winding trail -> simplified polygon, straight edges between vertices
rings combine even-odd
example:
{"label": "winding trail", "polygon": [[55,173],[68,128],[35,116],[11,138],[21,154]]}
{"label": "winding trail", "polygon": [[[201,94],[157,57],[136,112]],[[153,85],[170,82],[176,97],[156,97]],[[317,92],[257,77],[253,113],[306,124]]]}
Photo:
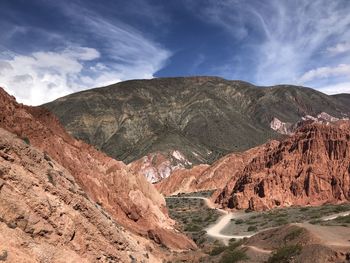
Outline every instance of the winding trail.
{"label": "winding trail", "polygon": [[250,234],[234,235],[226,235],[221,233],[222,230],[230,223],[231,219],[238,218],[239,218],[239,214],[226,211],[222,209],[216,208],[215,206],[210,199],[203,197],[198,197],[191,196],[187,197],[168,197],[166,198],[182,199],[180,198],[187,199],[197,199],[204,200],[209,209],[214,209],[222,214],[222,216],[212,225],[211,225],[207,228],[206,229],[207,235],[216,239],[220,240],[226,245],[228,245],[230,239],[241,239],[250,237],[256,234],[255,232],[249,233]]}
{"label": "winding trail", "polygon": [[[216,208],[212,201],[209,199],[204,197],[188,196],[180,196],[176,197],[172,196],[173,197],[167,197],[165,198],[182,199],[199,199],[204,201],[208,208],[214,209],[223,215],[213,224],[206,228],[207,235],[214,238],[222,241],[227,246],[231,238],[238,239],[248,238],[262,231],[252,232],[248,234],[234,235],[226,235],[221,233],[224,228],[230,223],[231,219],[237,218],[241,217],[239,213],[228,212],[228,211],[222,209]],[[320,238],[325,240],[327,244],[332,245],[338,245],[349,246],[349,242],[348,233],[341,235],[341,231],[336,231],[332,233],[332,230],[324,226],[319,226],[313,225],[308,222],[302,223],[295,223],[295,225],[298,225],[307,229],[314,233],[316,233]],[[350,215],[350,211],[347,211],[322,217],[320,220],[327,221],[335,219],[339,217],[344,216]],[[271,253],[271,251],[263,249],[253,246],[244,246],[261,253]],[[261,231],[267,230],[266,228]],[[327,242],[327,236],[329,240]]]}
{"label": "winding trail", "polygon": [[350,215],[350,211],[345,211],[347,212],[342,212],[334,214],[327,216],[323,216],[325,217],[320,218],[320,220],[325,221],[333,220],[339,217],[347,216]]}

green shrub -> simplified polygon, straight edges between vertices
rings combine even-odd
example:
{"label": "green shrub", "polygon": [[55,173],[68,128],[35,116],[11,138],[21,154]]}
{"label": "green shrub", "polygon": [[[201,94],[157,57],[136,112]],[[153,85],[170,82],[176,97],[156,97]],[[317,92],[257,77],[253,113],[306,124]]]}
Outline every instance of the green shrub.
{"label": "green shrub", "polygon": [[56,183],[53,177],[53,173],[49,171],[47,174],[48,180],[53,186],[56,186]]}
{"label": "green shrub", "polygon": [[284,218],[278,218],[274,221],[275,223],[275,224],[279,226],[282,225],[288,224],[288,220]]}
{"label": "green shrub", "polygon": [[267,263],[274,263],[289,262],[290,259],[300,254],[302,247],[299,245],[292,245],[290,246],[285,246],[280,248],[275,252],[273,254],[268,260]]}
{"label": "green shrub", "polygon": [[249,232],[253,231],[257,231],[257,227],[255,226],[249,226],[247,230]]}
{"label": "green shrub", "polygon": [[350,225],[350,215],[346,216],[341,216],[336,218],[335,221],[339,223],[349,223]]}
{"label": "green shrub", "polygon": [[284,238],[284,240],[285,242],[294,240],[295,239],[301,235],[304,231],[302,228],[296,228],[294,229],[287,234]]}
{"label": "green shrub", "polygon": [[234,222],[237,224],[241,224],[245,222],[241,219],[238,219]]}
{"label": "green shrub", "polygon": [[193,224],[188,224],[190,225],[186,226],[184,230],[190,232],[197,232],[201,230],[200,226]]}
{"label": "green shrub", "polygon": [[228,248],[225,246],[217,246],[213,248],[210,253],[211,256],[215,256],[220,254]]}
{"label": "green shrub", "polygon": [[308,207],[303,207],[299,209],[299,211],[304,212],[308,211],[310,208]]}
{"label": "green shrub", "polygon": [[30,145],[30,141],[28,137],[25,137],[21,139],[28,145]]}
{"label": "green shrub", "polygon": [[222,263],[234,263],[239,261],[246,260],[248,259],[247,255],[242,251],[238,250],[231,250],[229,251],[225,251],[225,252],[221,258],[219,262]]}
{"label": "green shrub", "polygon": [[320,224],[322,221],[318,219],[314,220],[309,221],[310,224]]}

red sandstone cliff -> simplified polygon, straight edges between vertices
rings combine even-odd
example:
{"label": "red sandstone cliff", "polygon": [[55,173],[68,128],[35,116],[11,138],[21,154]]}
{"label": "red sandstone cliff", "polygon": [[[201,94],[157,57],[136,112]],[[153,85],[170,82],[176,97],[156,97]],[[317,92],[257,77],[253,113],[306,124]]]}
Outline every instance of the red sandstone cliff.
{"label": "red sandstone cliff", "polygon": [[336,203],[350,200],[350,125],[348,121],[342,121],[329,125],[313,123],[306,125],[298,129],[294,135],[277,144],[272,147],[266,148],[255,157],[232,179],[228,183],[221,192],[217,193],[216,201],[225,207],[241,209],[263,210],[281,206],[302,205],[317,205],[325,203]]}
{"label": "red sandstone cliff", "polygon": [[0,127],[14,133],[20,137],[29,139],[30,144],[44,151],[53,159],[68,170],[85,192],[118,222],[127,228],[142,235],[148,236],[158,242],[162,243],[171,248],[177,249],[194,248],[194,243],[184,236],[173,229],[174,222],[167,215],[164,198],[160,195],[152,185],[147,182],[144,176],[130,172],[125,164],[108,157],[91,146],[76,140],[66,133],[55,117],[45,109],[38,107],[30,107],[19,104],[0,87]]}

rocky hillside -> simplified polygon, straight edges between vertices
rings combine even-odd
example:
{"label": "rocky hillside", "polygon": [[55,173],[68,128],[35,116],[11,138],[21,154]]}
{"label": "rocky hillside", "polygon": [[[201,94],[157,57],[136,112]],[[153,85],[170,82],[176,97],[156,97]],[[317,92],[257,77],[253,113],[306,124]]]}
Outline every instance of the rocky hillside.
{"label": "rocky hillside", "polygon": [[[46,153],[48,159],[53,159],[68,171],[88,196],[105,211],[109,213],[114,220],[126,228],[171,248],[176,249],[194,248],[194,243],[176,231],[173,226],[174,222],[168,217],[164,199],[152,185],[148,183],[144,176],[131,172],[124,163],[115,160],[98,151],[94,148],[81,141],[76,140],[66,133],[56,118],[48,110],[38,107],[29,107],[16,103],[15,99],[0,89],[0,127],[10,131],[37,148]],[[59,174],[53,172],[51,176],[53,181],[59,180]]]}
{"label": "rocky hillside", "polygon": [[217,194],[216,202],[225,207],[241,209],[263,210],[294,205],[319,205],[325,203],[338,203],[350,200],[350,121],[340,121],[332,124],[311,123],[299,128],[295,134],[272,147],[266,148],[251,160],[239,173],[232,177],[225,188]]}
{"label": "rocky hillside", "polygon": [[272,141],[262,146],[255,147],[242,153],[232,153],[227,155],[210,165],[200,164],[202,165],[197,165],[190,169],[179,169],[173,172],[171,176],[155,184],[156,188],[164,195],[172,195],[180,193],[187,193],[200,191],[221,189],[225,187],[230,179],[236,177],[254,157],[265,150],[265,149],[279,143],[276,141]]}
{"label": "rocky hillside", "polygon": [[12,262],[161,262],[160,258],[149,251],[151,247],[155,252],[157,248],[153,242],[125,230],[111,215],[104,211],[102,207],[89,198],[69,171],[52,159],[47,153],[30,146],[27,142],[0,127],[0,261]]}
{"label": "rocky hillside", "polygon": [[176,150],[184,156],[190,164],[211,163],[230,152],[242,151],[266,142],[270,138],[275,137],[279,134],[270,128],[270,123],[274,117],[285,123],[295,123],[302,117],[307,115],[315,116],[323,111],[338,118],[350,115],[350,108],[344,96],[329,96],[311,89],[293,86],[258,87],[242,81],[231,81],[214,77],[186,77],[127,81],[106,87],[89,90],[73,94],[44,105],[48,109],[56,114],[67,130],[77,138],[81,139],[95,146],[114,158],[128,163],[155,152],[162,152],[166,155]]}

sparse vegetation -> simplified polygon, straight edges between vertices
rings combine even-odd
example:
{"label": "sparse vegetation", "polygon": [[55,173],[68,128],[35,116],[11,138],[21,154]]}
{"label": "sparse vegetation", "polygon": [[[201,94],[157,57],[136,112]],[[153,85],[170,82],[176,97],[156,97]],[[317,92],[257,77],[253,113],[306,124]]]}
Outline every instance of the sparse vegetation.
{"label": "sparse vegetation", "polygon": [[249,232],[253,231],[257,231],[257,226],[249,226],[247,230]]}
{"label": "sparse vegetation", "polygon": [[183,197],[192,196],[206,196],[212,192],[205,191],[207,192],[202,192],[194,193],[194,195],[184,194],[179,194],[177,198],[166,198],[168,208],[170,217],[177,221],[179,224],[179,228],[185,232],[195,241],[197,245],[202,245],[208,241],[204,229],[215,222],[218,218],[219,214],[216,210],[210,209],[207,207],[203,200],[197,199],[189,199]]}
{"label": "sparse vegetation", "polygon": [[289,232],[284,238],[284,242],[287,243],[294,240],[300,236],[304,231],[304,229],[302,228],[296,227],[296,228]]}
{"label": "sparse vegetation", "polygon": [[222,263],[234,263],[240,261],[249,259],[248,258],[248,257],[243,251],[239,250],[228,250],[230,251],[225,251],[225,252],[219,262]]}
{"label": "sparse vegetation", "polygon": [[290,262],[290,259],[300,254],[302,247],[299,245],[292,245],[288,246],[285,246],[280,248],[275,252],[273,254],[268,260],[267,262],[269,263],[273,263]]}
{"label": "sparse vegetation", "polygon": [[22,140],[28,145],[30,145],[30,141],[28,137],[23,137]]}
{"label": "sparse vegetation", "polygon": [[224,229],[224,234],[231,234],[235,232],[245,232],[248,228],[252,231],[256,232],[265,229],[265,228],[281,226],[291,223],[306,222],[310,222],[311,224],[334,225],[339,225],[350,226],[346,219],[342,219],[326,221],[321,220],[321,217],[346,211],[350,211],[350,203],[346,203],[344,204],[336,205],[328,204],[316,207],[309,206],[305,207],[297,207],[279,208],[264,212],[256,213],[258,212],[245,213],[238,219],[232,219],[230,225]]}
{"label": "sparse vegetation", "polygon": [[2,250],[2,251],[0,255],[0,261],[6,261],[8,256],[8,252],[6,250]]}
{"label": "sparse vegetation", "polygon": [[220,254],[226,250],[228,248],[225,246],[216,246],[211,250],[210,254],[211,256],[215,256]]}
{"label": "sparse vegetation", "polygon": [[47,172],[48,181],[54,186],[56,186],[56,182],[55,182],[53,173],[50,171]]}

